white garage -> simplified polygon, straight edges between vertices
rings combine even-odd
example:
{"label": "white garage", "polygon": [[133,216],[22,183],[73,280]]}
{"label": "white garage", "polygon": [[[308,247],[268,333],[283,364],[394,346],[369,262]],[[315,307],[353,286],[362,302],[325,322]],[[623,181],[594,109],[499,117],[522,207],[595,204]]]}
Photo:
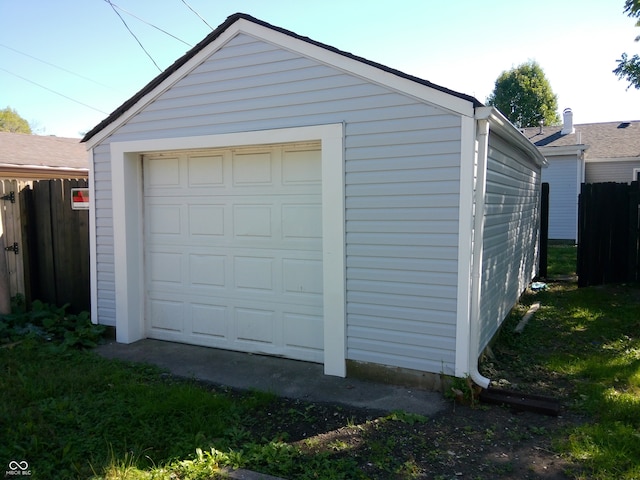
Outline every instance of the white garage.
{"label": "white garage", "polygon": [[129,343],[151,338],[320,362],[327,374],[343,376],[362,367],[405,372],[420,379],[470,375],[482,387],[489,384],[477,371],[478,357],[536,272],[541,167],[546,162],[535,147],[495,109],[483,106],[477,99],[339,50],[244,14],[235,14],[84,136],[90,158],[92,320],[115,327],[117,342]]}
{"label": "white garage", "polygon": [[144,183],[145,325],[147,337],[319,362],[323,359],[321,152],[318,143],[142,154]]}

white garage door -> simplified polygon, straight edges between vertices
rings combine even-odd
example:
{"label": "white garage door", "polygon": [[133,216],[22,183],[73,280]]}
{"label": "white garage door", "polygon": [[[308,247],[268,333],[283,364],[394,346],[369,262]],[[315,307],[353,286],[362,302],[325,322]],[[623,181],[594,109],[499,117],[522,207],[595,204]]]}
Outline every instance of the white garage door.
{"label": "white garage door", "polygon": [[235,149],[156,153],[143,156],[144,193],[145,309],[147,335],[153,338],[318,362],[323,362],[322,239],[321,156],[319,144],[289,144]]}

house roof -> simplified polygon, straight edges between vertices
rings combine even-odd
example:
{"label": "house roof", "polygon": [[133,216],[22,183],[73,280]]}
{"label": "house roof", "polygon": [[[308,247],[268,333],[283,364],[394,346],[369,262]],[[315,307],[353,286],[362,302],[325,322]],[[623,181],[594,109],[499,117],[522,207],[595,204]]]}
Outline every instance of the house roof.
{"label": "house roof", "polygon": [[476,108],[484,105],[473,97],[462,93],[457,92],[425,80],[338,49],[297,34],[293,32],[270,24],[243,13],[237,13],[230,16],[210,34],[150,82],[132,97],[115,110],[106,118],[87,133],[81,141],[86,142],[119,118],[145,96],[151,92],[184,65],[197,54],[223,34],[231,25],[240,20],[245,20],[323,49],[328,51],[379,69],[384,72],[418,83],[436,90],[470,102]]}
{"label": "house roof", "polygon": [[0,132],[0,166],[11,165],[25,167],[46,167],[88,170],[88,159],[85,147],[80,143],[80,139],[59,137]]}
{"label": "house roof", "polygon": [[532,127],[524,129],[524,135],[538,147],[560,147],[586,144],[588,148],[585,153],[585,158],[619,158],[640,157],[640,119],[639,121],[574,124],[574,133],[561,135],[562,126],[543,127],[541,134],[539,127]]}

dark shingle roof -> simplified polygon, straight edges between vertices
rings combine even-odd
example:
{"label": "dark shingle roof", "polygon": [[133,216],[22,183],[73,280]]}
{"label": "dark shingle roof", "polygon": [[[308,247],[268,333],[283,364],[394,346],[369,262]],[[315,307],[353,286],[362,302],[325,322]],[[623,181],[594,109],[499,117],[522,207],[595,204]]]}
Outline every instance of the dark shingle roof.
{"label": "dark shingle roof", "polygon": [[581,124],[574,125],[575,133],[563,135],[561,134],[562,126],[544,127],[541,134],[539,127],[524,128],[524,135],[538,147],[556,147],[583,144],[590,146],[584,155],[588,158],[609,158],[640,157],[640,121],[627,121],[625,122],[612,122]]}
{"label": "dark shingle roof", "polygon": [[437,90],[468,101],[476,107],[484,105],[472,96],[460,93],[435,84],[428,81],[391,68],[313,40],[290,31],[270,24],[243,13],[237,13],[230,16],[218,27],[184,55],[177,60],[169,67],[113,112],[84,136],[81,142],[86,142],[122,115],[143,97],[159,85],[210,43],[220,36],[226,29],[238,20],[243,19],[303,41],[338,54],[361,62],[398,76],[424,85]]}

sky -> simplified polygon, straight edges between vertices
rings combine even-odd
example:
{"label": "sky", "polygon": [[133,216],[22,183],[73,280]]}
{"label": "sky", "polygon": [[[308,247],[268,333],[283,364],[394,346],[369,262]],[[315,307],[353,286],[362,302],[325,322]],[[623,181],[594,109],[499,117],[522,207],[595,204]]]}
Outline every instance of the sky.
{"label": "sky", "polygon": [[40,0],[0,0],[0,108],[11,107],[30,123],[35,134],[69,137],[81,137],[235,12],[242,12],[309,38],[485,101],[500,73],[533,59],[542,67],[558,100],[559,113],[569,106],[574,112],[574,123],[640,120],[640,92],[612,74],[621,53],[640,53],[640,43],[634,41],[640,30],[623,12],[624,0],[538,0],[531,2],[508,0],[367,0],[294,0],[109,0]]}

